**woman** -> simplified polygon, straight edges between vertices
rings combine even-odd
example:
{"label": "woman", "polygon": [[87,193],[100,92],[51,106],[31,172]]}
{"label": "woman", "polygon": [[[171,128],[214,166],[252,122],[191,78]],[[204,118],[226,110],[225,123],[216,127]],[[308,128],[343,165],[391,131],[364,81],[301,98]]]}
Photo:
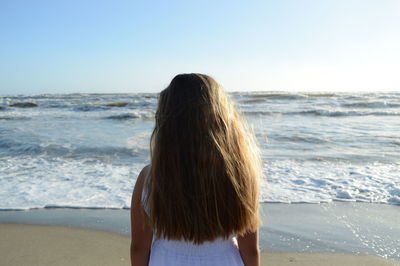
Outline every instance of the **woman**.
{"label": "woman", "polygon": [[138,266],[145,265],[205,265],[209,266],[218,265],[259,265],[258,229],[259,225],[259,180],[261,173],[260,159],[253,135],[249,132],[229,97],[213,78],[201,74],[182,74],[175,77],[167,88],[160,94],[154,130],[151,139],[151,165],[144,168],[139,175],[133,192],[131,210],[131,226],[132,232],[131,255],[132,265]]}

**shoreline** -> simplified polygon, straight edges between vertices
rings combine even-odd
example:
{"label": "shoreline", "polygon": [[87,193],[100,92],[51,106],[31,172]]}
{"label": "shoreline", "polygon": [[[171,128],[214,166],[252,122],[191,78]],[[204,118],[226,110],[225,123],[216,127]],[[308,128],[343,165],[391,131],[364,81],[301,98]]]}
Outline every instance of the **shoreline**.
{"label": "shoreline", "polygon": [[[396,221],[400,220],[399,206],[380,204],[358,203],[297,204],[266,203],[261,205],[261,211],[263,223],[260,229],[260,244],[263,254],[296,254],[295,258],[307,260],[309,255],[316,259],[317,254],[324,254],[324,258],[335,255],[380,258],[388,258],[400,263],[400,229]],[[129,239],[130,233],[130,226],[129,209],[91,209],[47,208],[22,211],[0,211],[0,228],[7,224],[30,226],[59,227],[76,230],[112,233],[116,236]]]}
{"label": "shoreline", "polygon": [[[2,255],[0,258],[0,264],[5,265],[58,265],[62,266],[67,265],[130,265],[129,250],[130,238],[113,233],[101,231],[58,226],[38,225],[28,225],[0,224],[0,233],[2,237],[0,240],[0,250]],[[277,252],[262,252],[261,257],[261,265],[266,266],[296,265],[300,266],[327,265],[335,266],[352,265],[378,266],[381,265],[400,265],[400,261],[384,259],[376,256],[337,254],[311,253]]]}

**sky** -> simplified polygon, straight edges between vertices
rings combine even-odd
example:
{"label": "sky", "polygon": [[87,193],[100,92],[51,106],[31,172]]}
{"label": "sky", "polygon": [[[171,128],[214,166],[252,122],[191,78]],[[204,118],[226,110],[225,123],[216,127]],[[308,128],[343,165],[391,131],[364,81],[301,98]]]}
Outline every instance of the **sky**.
{"label": "sky", "polygon": [[347,0],[217,1],[189,1],[63,0],[0,0],[0,95],[23,94],[92,92],[101,93],[128,92],[157,92],[165,88],[176,74],[194,72],[212,75],[227,91],[400,91],[400,0]]}

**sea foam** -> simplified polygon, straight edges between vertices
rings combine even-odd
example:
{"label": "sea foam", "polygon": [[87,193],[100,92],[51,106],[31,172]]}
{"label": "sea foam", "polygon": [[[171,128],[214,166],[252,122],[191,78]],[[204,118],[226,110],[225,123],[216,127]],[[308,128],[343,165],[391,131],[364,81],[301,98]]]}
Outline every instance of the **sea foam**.
{"label": "sea foam", "polygon": [[[153,126],[158,94],[78,94],[61,94],[24,95],[0,97],[0,209],[23,209],[56,207],[91,208],[129,208],[132,191],[136,178],[142,167],[149,163],[149,142]],[[242,92],[230,94],[235,103],[256,135],[259,144],[264,165],[260,202],[307,203],[321,203],[335,201],[369,202],[400,205],[400,103],[400,93],[297,93],[275,92]],[[23,108],[12,104],[17,103],[33,103],[34,108]]]}

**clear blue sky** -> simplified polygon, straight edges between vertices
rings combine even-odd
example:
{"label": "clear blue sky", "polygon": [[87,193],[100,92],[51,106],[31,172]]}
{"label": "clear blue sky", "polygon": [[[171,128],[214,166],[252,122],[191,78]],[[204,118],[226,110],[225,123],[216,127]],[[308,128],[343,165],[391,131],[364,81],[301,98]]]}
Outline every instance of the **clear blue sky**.
{"label": "clear blue sky", "polygon": [[285,90],[294,91],[313,90],[317,91],[330,90],[400,90],[400,0],[354,0],[210,1],[167,1],[39,0],[0,0],[0,94],[18,94],[89,92],[154,92],[164,88],[175,74],[183,72],[200,72],[212,75],[228,90]]}

